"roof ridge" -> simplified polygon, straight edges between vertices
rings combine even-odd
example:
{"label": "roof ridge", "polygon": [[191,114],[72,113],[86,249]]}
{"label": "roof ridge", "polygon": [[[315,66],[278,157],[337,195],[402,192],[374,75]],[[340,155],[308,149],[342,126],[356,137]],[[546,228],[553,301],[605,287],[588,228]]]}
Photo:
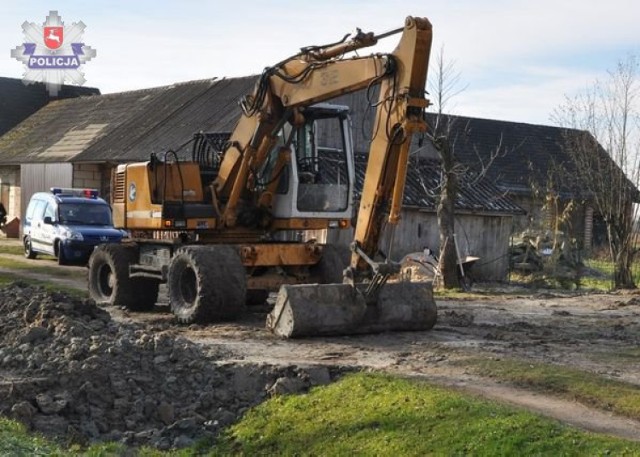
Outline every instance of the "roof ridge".
{"label": "roof ridge", "polygon": [[148,92],[157,91],[163,89],[171,89],[179,86],[194,85],[210,82],[213,85],[220,82],[230,80],[238,80],[252,78],[254,78],[258,75],[248,75],[250,76],[232,77],[215,77],[192,80],[180,81],[165,85],[157,86],[146,88],[105,93],[101,94],[103,96],[115,96],[137,92]]}
{"label": "roof ridge", "polygon": [[[442,113],[442,115],[451,118],[455,118],[463,120],[469,120],[486,121],[495,123],[513,125],[513,126],[518,125],[526,127],[540,127],[542,128],[553,129],[575,131],[585,131],[583,130],[569,127],[554,125],[508,120],[484,117],[477,117],[469,116],[447,113]],[[439,114],[435,112],[427,112],[426,114],[429,116],[436,116]]]}

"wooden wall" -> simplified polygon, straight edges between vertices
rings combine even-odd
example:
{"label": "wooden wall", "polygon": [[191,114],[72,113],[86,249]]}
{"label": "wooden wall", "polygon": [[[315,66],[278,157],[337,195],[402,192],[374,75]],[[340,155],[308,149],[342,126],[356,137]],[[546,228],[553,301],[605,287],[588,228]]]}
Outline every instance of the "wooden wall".
{"label": "wooden wall", "polygon": [[[512,226],[512,216],[497,215],[493,216],[481,215],[456,215],[456,237],[461,257],[468,255],[480,257],[473,270],[475,277],[481,280],[506,280],[508,276],[508,255]],[[430,212],[426,212],[410,209],[404,209],[402,220],[395,230],[390,256],[394,260],[400,260],[406,253],[421,251],[425,246],[435,251],[439,251],[439,234],[436,215]],[[348,246],[352,240],[353,230],[331,230],[327,235],[321,231],[309,234],[320,242],[334,243]],[[390,232],[387,227],[381,245],[381,251],[388,255]]]}

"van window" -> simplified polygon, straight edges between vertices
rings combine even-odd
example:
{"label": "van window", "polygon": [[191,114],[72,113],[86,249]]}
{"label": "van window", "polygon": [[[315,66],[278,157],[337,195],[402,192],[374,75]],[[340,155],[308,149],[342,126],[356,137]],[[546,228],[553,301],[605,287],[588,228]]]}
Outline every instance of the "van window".
{"label": "van window", "polygon": [[33,217],[37,220],[42,220],[43,218],[44,211],[47,204],[47,202],[42,200],[37,200],[37,202],[33,213]]}
{"label": "van window", "polygon": [[32,218],[34,214],[37,203],[41,200],[33,199],[32,199],[29,204],[26,213],[26,219],[30,221]]}
{"label": "van window", "polygon": [[53,204],[49,203],[46,207],[44,214],[44,217],[50,217],[52,221],[55,221],[56,220],[55,213],[55,207]]}
{"label": "van window", "polygon": [[111,212],[108,205],[73,203],[61,203],[59,206],[59,212],[60,222],[64,224],[93,225],[112,225]]}

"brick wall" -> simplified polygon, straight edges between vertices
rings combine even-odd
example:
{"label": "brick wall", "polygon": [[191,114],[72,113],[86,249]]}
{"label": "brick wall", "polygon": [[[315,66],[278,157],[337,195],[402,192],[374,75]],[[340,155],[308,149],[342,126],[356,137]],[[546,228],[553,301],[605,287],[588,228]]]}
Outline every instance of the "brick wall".
{"label": "brick wall", "polygon": [[100,164],[74,164],[73,175],[73,188],[91,188],[101,190],[103,182],[103,176]]}

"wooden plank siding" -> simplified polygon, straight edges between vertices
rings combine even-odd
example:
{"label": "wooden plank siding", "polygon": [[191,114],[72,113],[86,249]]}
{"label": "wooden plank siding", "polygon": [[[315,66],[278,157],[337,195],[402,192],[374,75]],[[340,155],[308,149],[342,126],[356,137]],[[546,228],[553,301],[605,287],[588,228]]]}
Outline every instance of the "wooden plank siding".
{"label": "wooden plank siding", "polygon": [[[473,269],[475,277],[480,280],[491,281],[507,280],[509,271],[508,252],[513,223],[513,215],[458,214],[456,218],[456,236],[461,256],[471,255],[481,257]],[[426,247],[439,252],[439,231],[435,213],[413,209],[403,209],[402,220],[395,230],[391,252],[391,258],[397,261],[410,252],[416,252]],[[315,231],[307,233],[307,238],[315,238],[318,242],[349,246],[353,238],[353,230],[342,230],[330,229],[328,233],[324,231]],[[390,233],[386,229],[380,244],[382,252],[387,253]]]}

